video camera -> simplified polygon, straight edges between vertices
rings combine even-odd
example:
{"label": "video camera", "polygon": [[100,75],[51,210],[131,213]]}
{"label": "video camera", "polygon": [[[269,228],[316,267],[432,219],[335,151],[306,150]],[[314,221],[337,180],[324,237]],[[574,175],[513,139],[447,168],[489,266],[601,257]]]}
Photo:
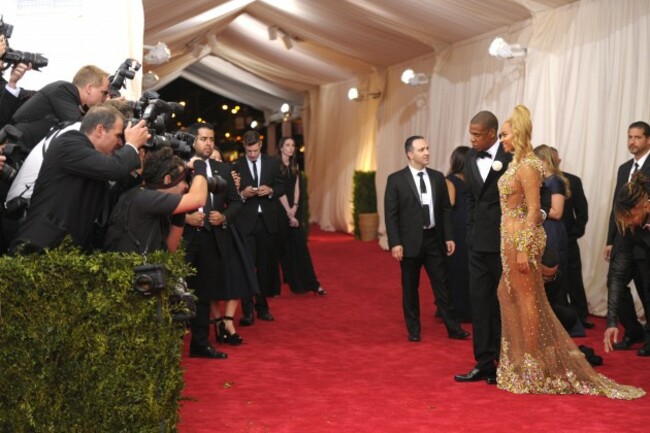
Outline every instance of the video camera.
{"label": "video camera", "polygon": [[108,92],[111,97],[118,97],[122,88],[126,88],[125,80],[134,78],[137,71],[141,68],[141,64],[137,61],[128,57],[118,68],[115,74],[111,75],[109,78],[110,83]]}
{"label": "video camera", "polygon": [[44,57],[41,53],[33,53],[16,50],[9,48],[8,38],[9,39],[13,31],[13,25],[4,22],[2,16],[0,16],[0,34],[4,34],[7,41],[6,45],[7,45],[6,51],[0,60],[3,63],[0,68],[0,71],[4,71],[12,66],[16,66],[21,63],[27,64],[31,64],[33,70],[37,70],[48,65],[48,59]]}
{"label": "video camera", "polygon": [[[22,136],[22,132],[12,125],[5,125],[0,131],[0,145],[5,145],[1,153],[8,158],[0,172],[0,181],[10,184],[12,183],[25,158],[25,151],[20,145],[16,144]],[[17,167],[10,166],[12,163],[19,166]]]}
{"label": "video camera", "polygon": [[134,118],[130,120],[133,125],[143,119],[146,123],[151,137],[145,144],[146,148],[154,150],[163,147],[171,147],[176,155],[184,159],[188,159],[192,154],[192,148],[195,137],[182,131],[178,131],[174,134],[166,132],[166,124],[172,113],[178,114],[182,113],[184,107],[179,103],[163,101],[156,92],[148,91],[136,102],[129,102],[134,112]]}

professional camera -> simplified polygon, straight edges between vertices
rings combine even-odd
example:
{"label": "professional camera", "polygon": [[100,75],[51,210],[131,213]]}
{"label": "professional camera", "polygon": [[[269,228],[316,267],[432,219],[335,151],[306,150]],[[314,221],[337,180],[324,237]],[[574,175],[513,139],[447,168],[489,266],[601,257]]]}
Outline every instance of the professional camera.
{"label": "professional camera", "polygon": [[143,264],[134,268],[135,275],[134,284],[135,289],[144,296],[147,297],[160,293],[166,286],[165,277],[165,270],[163,266],[159,264]]}
{"label": "professional camera", "polygon": [[12,125],[5,125],[0,131],[0,145],[5,145],[1,153],[7,157],[7,159],[0,173],[0,180],[8,184],[11,184],[24,160],[26,156],[26,153],[22,146],[15,144],[22,136],[22,132]]}
{"label": "professional camera", "polygon": [[118,68],[116,72],[109,77],[110,84],[109,87],[109,95],[112,97],[118,97],[122,88],[126,88],[125,80],[134,78],[137,71],[141,68],[141,64],[137,61],[128,57]]}
{"label": "professional camera", "polygon": [[12,66],[16,66],[21,63],[27,64],[31,64],[33,70],[37,70],[48,65],[48,59],[44,57],[41,53],[33,53],[15,50],[9,48],[8,38],[9,39],[13,31],[13,25],[4,22],[1,15],[0,18],[0,33],[5,35],[7,42],[7,46],[5,54],[0,59],[3,64],[0,68],[1,72]]}
{"label": "professional camera", "polygon": [[173,322],[178,322],[180,323],[187,322],[196,316],[196,306],[194,296],[188,289],[187,283],[182,277],[178,281],[169,297],[169,304]]}
{"label": "professional camera", "polygon": [[135,119],[131,119],[132,125],[144,119],[152,137],[145,143],[145,147],[153,150],[167,146],[172,148],[175,154],[184,159],[188,159],[192,153],[192,147],[194,140],[194,136],[180,131],[173,134],[166,131],[166,123],[172,114],[181,114],[184,108],[180,103],[162,101],[157,92],[147,91],[137,102],[130,102],[130,105],[134,112]]}

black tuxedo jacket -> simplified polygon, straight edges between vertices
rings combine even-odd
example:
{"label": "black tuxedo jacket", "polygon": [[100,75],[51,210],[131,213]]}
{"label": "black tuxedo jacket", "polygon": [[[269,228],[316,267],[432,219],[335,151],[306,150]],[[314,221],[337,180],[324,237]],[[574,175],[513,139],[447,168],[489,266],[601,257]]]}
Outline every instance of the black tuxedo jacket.
{"label": "black tuxedo jacket", "polygon": [[90,249],[94,223],[101,211],[108,193],[108,180],[118,181],[128,177],[131,171],[140,167],[140,159],[136,150],[130,146],[124,146],[109,157],[97,151],[86,135],[78,131],[68,131],[60,136],[53,142],[45,156],[34,190],[24,224],[20,227],[14,244],[27,243],[38,249],[56,247],[66,235],[70,234],[74,243],[85,249]]}
{"label": "black tuxedo jacket", "polygon": [[565,200],[562,220],[564,223],[567,231],[568,237],[570,241],[575,241],[584,235],[588,218],[588,203],[585,196],[581,180],[578,176],[565,172],[562,173],[568,178],[570,185],[571,197]]}
{"label": "black tuxedo jacket", "polygon": [[[404,248],[404,257],[415,257],[421,252],[424,220],[419,188],[416,184],[408,166],[388,176],[385,194],[385,219],[389,248],[400,245]],[[441,172],[428,168],[426,169],[432,188],[432,196],[433,210],[436,232],[442,245],[446,241],[453,240],[452,211],[447,188],[444,176]]]}
{"label": "black tuxedo jacket", "polygon": [[75,122],[81,119],[84,113],[82,106],[78,89],[74,84],[64,81],[56,81],[43,87],[28,100],[14,113],[13,118],[15,125],[23,134],[20,143],[30,150],[45,136],[51,127],[63,122]]}
{"label": "black tuxedo jacket", "polygon": [[485,181],[481,177],[477,163],[477,151],[472,148],[468,153],[466,159],[466,168],[469,190],[467,202],[467,214],[468,220],[467,243],[469,249],[478,252],[498,253],[500,249],[500,230],[501,214],[497,181],[507,169],[509,164],[512,160],[512,155],[504,151],[500,143],[494,162],[499,161],[502,166],[500,170],[495,170],[493,165]]}
{"label": "black tuxedo jacket", "polygon": [[[258,163],[261,162],[261,172],[259,181],[259,185],[267,185],[273,189],[273,194],[268,196],[260,197],[255,196],[244,200],[243,204],[243,208],[237,220],[237,226],[242,235],[247,235],[253,232],[258,214],[258,210],[261,205],[263,221],[269,233],[278,233],[278,217],[277,212],[278,198],[282,196],[285,192],[278,159],[262,154],[258,159]],[[242,157],[236,163],[236,170],[240,175],[240,191],[242,191],[248,186],[255,186],[252,174],[249,168],[246,157]]]}
{"label": "black tuxedo jacket", "polygon": [[[617,235],[618,235],[613,212],[613,206],[617,193],[624,184],[628,182],[628,177],[633,165],[634,160],[632,159],[619,166],[616,185],[612,202],[612,209],[610,213],[607,241],[607,245],[614,245]],[[644,176],[650,177],[650,157],[646,159],[644,165],[639,170]],[[637,248],[635,256],[641,257],[645,257],[645,253]]]}
{"label": "black tuxedo jacket", "polygon": [[[227,234],[228,226],[234,224],[238,215],[242,209],[242,202],[231,174],[229,164],[208,159],[208,167],[213,177],[220,176],[227,182],[227,190],[219,193],[212,194],[212,210],[222,213],[226,218],[226,224],[211,228],[219,249],[224,256],[229,250],[227,248]],[[193,242],[197,235],[197,231],[196,227],[186,224],[183,236],[185,241],[189,243]]]}
{"label": "black tuxedo jacket", "polygon": [[10,125],[13,115],[18,109],[28,98],[35,93],[21,88],[18,98],[8,91],[5,91],[5,89],[7,82],[4,78],[0,77],[0,128],[9,123]]}

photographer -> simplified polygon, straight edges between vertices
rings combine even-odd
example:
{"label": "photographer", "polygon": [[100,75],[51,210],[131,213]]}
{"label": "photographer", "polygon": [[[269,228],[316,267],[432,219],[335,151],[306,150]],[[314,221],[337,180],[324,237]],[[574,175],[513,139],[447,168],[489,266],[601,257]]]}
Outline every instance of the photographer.
{"label": "photographer", "polygon": [[55,140],[46,154],[36,182],[25,222],[20,227],[11,249],[15,253],[23,244],[25,252],[39,251],[57,246],[66,235],[71,235],[73,242],[86,250],[90,249],[94,222],[99,214],[107,193],[109,180],[119,180],[128,176],[131,171],[140,167],[138,149],[144,145],[150,136],[144,122],[124,127],[124,119],[121,113],[113,107],[96,107],[89,110],[81,122],[80,131],[68,131]]}
{"label": "photographer", "polygon": [[[21,89],[17,84],[27,71],[32,69],[31,64],[19,63],[12,67],[9,79],[9,82],[0,76],[0,128],[10,123],[11,118],[16,111],[34,92]],[[6,24],[0,19],[0,66],[4,68],[5,61],[5,56],[9,47],[8,44],[8,39],[13,26]]]}
{"label": "photographer", "polygon": [[23,134],[20,144],[30,151],[39,141],[45,137],[50,128],[62,123],[72,123],[80,120],[83,115],[92,107],[106,100],[109,92],[109,74],[96,66],[88,65],[81,68],[75,75],[72,82],[58,81],[48,84],[37,92],[17,110],[13,116],[13,121],[15,125]]}
{"label": "photographer", "polygon": [[158,150],[150,150],[145,153],[142,175],[143,183],[141,187],[134,188],[122,194],[111,214],[108,224],[108,229],[104,247],[107,251],[134,252],[142,253],[148,251],[160,250],[175,251],[180,242],[185,222],[185,213],[199,208],[203,205],[208,192],[208,186],[206,174],[206,163],[202,161],[193,161],[194,176],[191,188],[188,189],[187,178],[190,170],[179,157],[174,155],[171,147],[165,147]]}

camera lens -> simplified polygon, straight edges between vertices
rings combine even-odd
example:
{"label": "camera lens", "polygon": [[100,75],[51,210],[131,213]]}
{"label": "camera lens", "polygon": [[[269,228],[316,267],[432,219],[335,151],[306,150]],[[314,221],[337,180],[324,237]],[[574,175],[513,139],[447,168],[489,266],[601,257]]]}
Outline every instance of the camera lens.
{"label": "camera lens", "polygon": [[150,276],[145,274],[141,274],[136,277],[135,282],[135,289],[144,295],[149,295],[153,294],[153,281]]}

